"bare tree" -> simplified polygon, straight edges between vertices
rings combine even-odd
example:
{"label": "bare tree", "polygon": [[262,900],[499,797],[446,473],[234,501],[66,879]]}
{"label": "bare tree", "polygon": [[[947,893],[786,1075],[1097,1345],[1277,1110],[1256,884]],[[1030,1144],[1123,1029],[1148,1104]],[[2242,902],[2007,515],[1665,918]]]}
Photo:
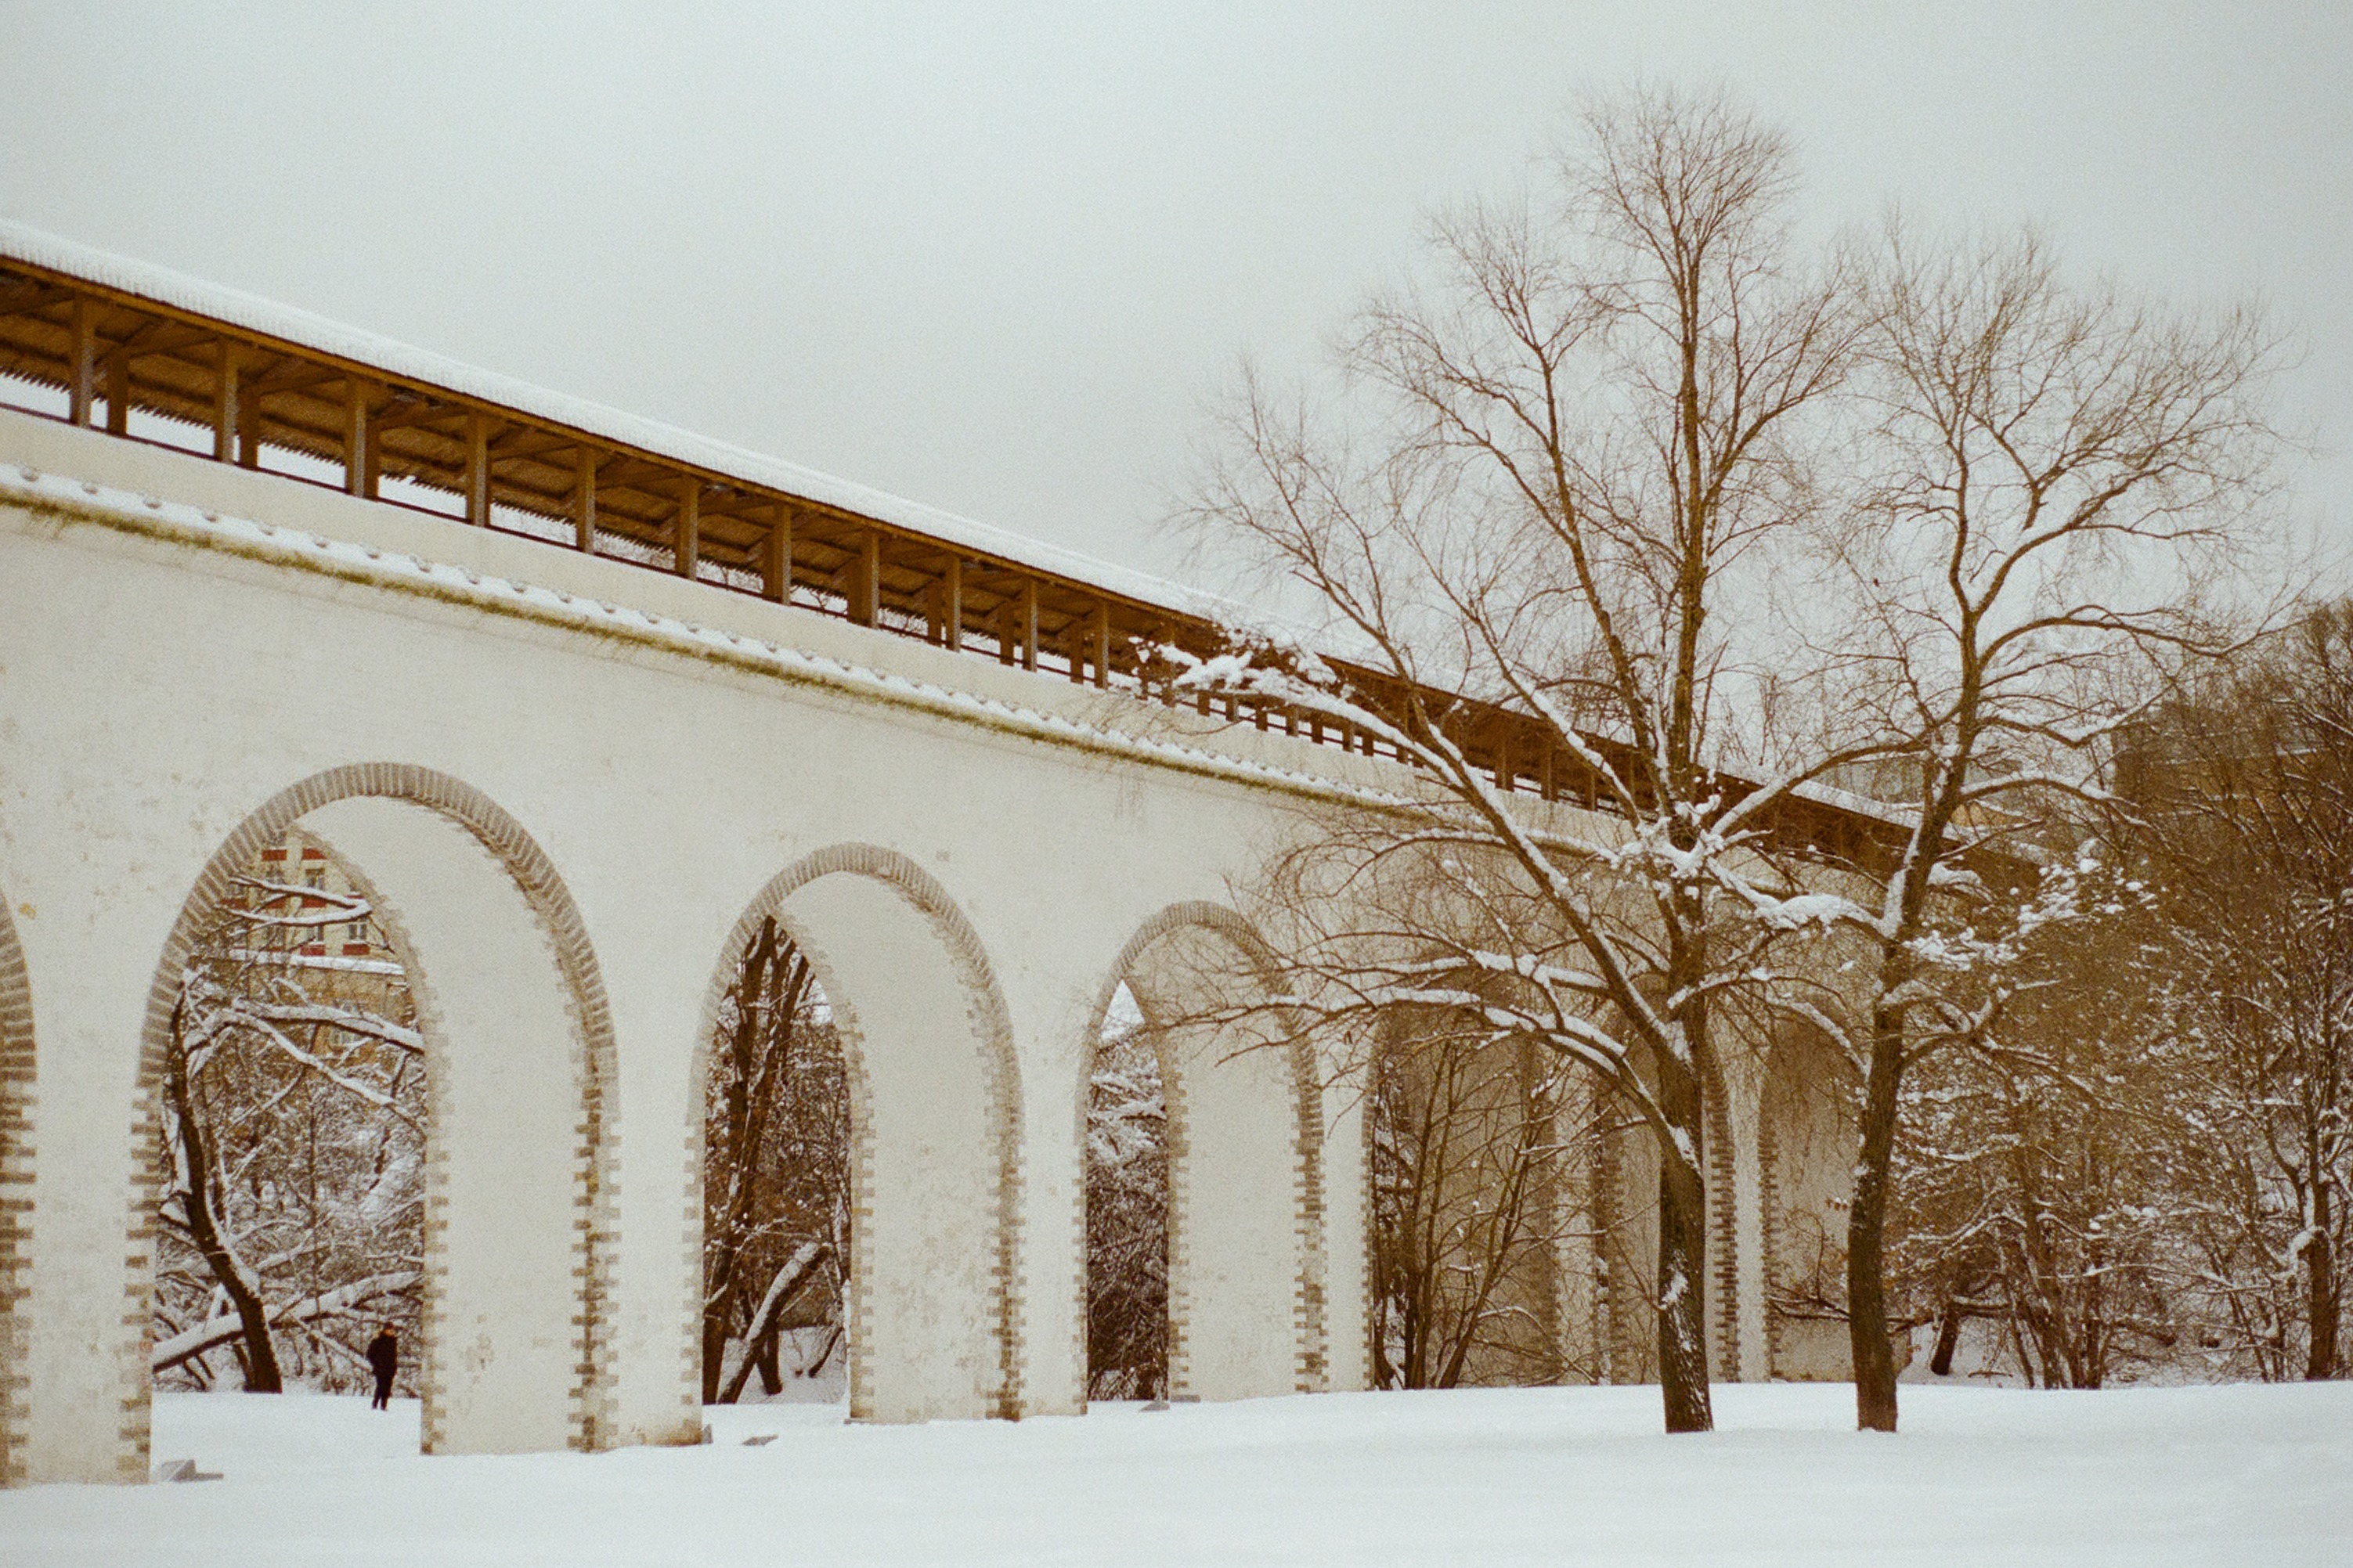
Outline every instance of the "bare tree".
{"label": "bare tree", "polygon": [[824,1326],[838,1339],[850,1263],[849,1130],[847,1083],[840,1045],[807,959],[773,919],[767,919],[747,945],[718,1019],[706,1101],[703,1351],[703,1401],[734,1403],[755,1370],[769,1394],[782,1388],[777,1338],[789,1326]]}
{"label": "bare tree", "polygon": [[2187,315],[2066,281],[2034,235],[1923,248],[1894,225],[1867,285],[1868,373],[1858,384],[1876,412],[1860,436],[1866,478],[1861,506],[1836,531],[1828,597],[1842,616],[1826,658],[1840,745],[1878,741],[1906,831],[1891,860],[1858,867],[1873,888],[1838,918],[1869,950],[1862,994],[1829,994],[1817,1022],[1853,1055],[1864,1088],[1847,1256],[1848,1313],[1861,1427],[1893,1431],[1898,1416],[1883,1250],[1905,1073],[1926,1054],[1983,1033],[2004,993],[1976,984],[2009,951],[1994,891],[2005,847],[2021,847],[2052,800],[2098,796],[2097,771],[2139,706],[2121,667],[2160,651],[2214,654],[2229,647],[2206,596],[2249,543],[2270,441],[2258,395],[2272,343],[2253,311]]}
{"label": "bare tree", "polygon": [[165,1048],[163,1130],[164,1167],[171,1174],[162,1209],[152,1371],[208,1387],[214,1352],[233,1352],[248,1392],[279,1392],[290,1375],[326,1388],[360,1387],[367,1373],[363,1346],[375,1323],[388,1319],[416,1328],[422,1263],[423,1043],[410,1013],[406,983],[363,897],[284,879],[281,868],[264,862],[238,878],[201,931],[185,969]]}
{"label": "bare tree", "polygon": [[1369,1105],[1371,1154],[1370,1234],[1376,1381],[1381,1387],[1451,1387],[1469,1383],[1551,1384],[1570,1373],[1558,1331],[1557,1247],[1572,1237],[1593,1240],[1575,1196],[1593,1164],[1609,1117],[1591,1115],[1591,1099],[1564,1093],[1557,1062],[1527,1044],[1498,1048],[1483,1019],[1423,1016],[1413,1028],[1379,1043],[1372,1064]]}
{"label": "bare tree", "polygon": [[[1214,661],[1190,679],[1278,699],[1419,768],[1412,797],[1335,827],[1300,887],[1397,889],[1369,926],[1320,931],[1289,954],[1319,1023],[1397,1006],[1463,1007],[1483,1019],[1497,1046],[1525,1045],[1600,1079],[1651,1133],[1659,1152],[1658,1346],[1667,1428],[1685,1432],[1712,1425],[1706,1355],[1704,1084],[1725,1010],[1769,987],[1767,950],[1810,915],[1765,830],[1826,756],[1746,784],[1722,771],[1755,752],[1758,731],[1734,720],[1761,672],[1731,604],[1764,585],[1783,538],[1813,507],[1808,416],[1842,383],[1857,329],[1827,270],[1800,264],[1784,231],[1791,167],[1786,141],[1725,99],[1636,93],[1597,109],[1538,197],[1477,207],[1432,229],[1433,279],[1370,308],[1346,353],[1369,410],[1345,437],[1250,386],[1192,515],[1205,540],[1300,590],[1346,666],[1300,656]],[[1513,792],[1558,768],[1601,815],[1537,821]]]}

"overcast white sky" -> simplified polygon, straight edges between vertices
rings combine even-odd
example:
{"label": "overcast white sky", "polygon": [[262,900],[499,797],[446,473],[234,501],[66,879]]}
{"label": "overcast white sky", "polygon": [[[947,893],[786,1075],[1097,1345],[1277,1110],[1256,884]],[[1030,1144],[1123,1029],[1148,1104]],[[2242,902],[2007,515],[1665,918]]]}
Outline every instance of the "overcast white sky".
{"label": "overcast white sky", "polygon": [[1581,92],[1631,80],[1731,84],[1797,133],[1816,219],[1868,221],[1892,197],[1930,218],[2039,219],[2074,261],[2192,300],[2259,289],[2303,342],[2283,406],[2328,448],[2304,474],[2306,505],[2353,530],[2353,6],[2338,0],[2230,5],[1783,5],[1615,4],[559,6],[118,5],[0,0],[0,214],[1102,556],[1167,573],[1178,556],[1154,526],[1185,472],[1200,405],[1246,352],[1278,368],[1303,366],[1364,290],[1404,263],[1430,205],[1514,180]]}

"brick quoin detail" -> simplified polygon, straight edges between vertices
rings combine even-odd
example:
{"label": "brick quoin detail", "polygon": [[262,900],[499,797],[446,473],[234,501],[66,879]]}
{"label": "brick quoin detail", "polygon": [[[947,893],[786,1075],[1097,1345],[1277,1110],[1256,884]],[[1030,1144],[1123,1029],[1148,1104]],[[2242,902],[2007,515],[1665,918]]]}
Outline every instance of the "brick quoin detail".
{"label": "brick quoin detail", "polygon": [[34,1035],[29,983],[10,908],[0,895],[0,1487],[20,1485],[26,1480],[23,1453],[28,1418],[26,1397],[29,1380],[16,1309],[25,1293],[33,1161],[27,1112],[34,1088]]}

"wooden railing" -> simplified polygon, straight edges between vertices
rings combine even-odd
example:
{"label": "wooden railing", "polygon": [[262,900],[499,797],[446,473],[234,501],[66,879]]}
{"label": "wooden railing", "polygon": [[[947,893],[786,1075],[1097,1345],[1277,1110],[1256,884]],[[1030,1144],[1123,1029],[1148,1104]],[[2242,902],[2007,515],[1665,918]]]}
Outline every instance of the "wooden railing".
{"label": "wooden railing", "polygon": [[[1187,662],[1229,652],[1229,634],[1216,621],[588,429],[44,265],[0,256],[0,404],[72,424],[625,563],[1020,667],[1377,757],[1398,753],[1366,732],[1282,705],[1177,688]],[[1593,805],[1603,798],[1594,772],[1529,714],[1447,695],[1448,729],[1500,786]],[[1825,804],[1793,800],[1770,826],[1813,853],[1847,860],[1890,841],[1888,824]],[[1398,685],[1369,669],[1335,666],[1373,700]]]}

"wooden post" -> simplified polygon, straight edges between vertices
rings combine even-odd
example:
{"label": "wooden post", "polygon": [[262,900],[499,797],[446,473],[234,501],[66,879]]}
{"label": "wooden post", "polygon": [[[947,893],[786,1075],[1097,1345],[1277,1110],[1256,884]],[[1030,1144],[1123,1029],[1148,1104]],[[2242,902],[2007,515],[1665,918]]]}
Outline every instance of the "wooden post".
{"label": "wooden post", "polygon": [[880,544],[877,530],[860,530],[853,542],[853,555],[848,565],[845,590],[849,621],[859,626],[872,626],[877,623],[879,605]]}
{"label": "wooden post", "polygon": [[465,480],[465,521],[472,526],[488,527],[491,515],[489,437],[489,420],[478,412],[467,415],[467,460]]}
{"label": "wooden post", "polygon": [[1547,742],[1541,754],[1539,775],[1539,787],[1543,799],[1550,803],[1558,799],[1556,759],[1556,749]]}
{"label": "wooden post", "polygon": [[1516,773],[1509,721],[1498,727],[1500,733],[1493,766],[1498,788],[1505,794],[1514,791]]}
{"label": "wooden post", "polygon": [[87,296],[78,296],[73,302],[71,357],[69,374],[69,422],[78,426],[88,427],[91,425],[94,398],[94,363],[93,307]]}
{"label": "wooden post", "polygon": [[597,523],[596,455],[594,449],[584,445],[576,454],[574,506],[575,547],[582,552],[594,552]]}
{"label": "wooden post", "polygon": [[237,427],[238,466],[249,469],[258,469],[260,447],[260,407],[261,387],[240,385]]}
{"label": "wooden post", "polygon": [[1038,640],[1038,595],[1035,579],[1022,578],[1016,592],[1004,603],[998,613],[999,662],[1012,666],[1018,659],[1023,668],[1034,671],[1037,668]]}
{"label": "wooden post", "polygon": [[1110,659],[1110,636],[1108,605],[1099,602],[1093,608],[1090,618],[1091,646],[1090,653],[1092,663],[1092,683],[1099,689],[1107,688]]}
{"label": "wooden post", "polygon": [[775,510],[775,517],[763,541],[761,573],[763,596],[774,603],[789,604],[791,591],[793,521],[791,508],[779,502]]}
{"label": "wooden post", "polygon": [[238,360],[236,346],[225,341],[218,347],[218,363],[214,412],[214,459],[227,463],[237,458],[236,439],[240,426],[238,387]]}
{"label": "wooden post", "polygon": [[130,354],[127,348],[117,348],[106,357],[106,393],[109,407],[108,432],[119,436],[127,435],[130,397]]}
{"label": "wooden post", "polygon": [[360,379],[353,376],[347,384],[347,421],[345,445],[346,493],[355,497],[364,497],[369,494],[371,475],[368,385]]}
{"label": "wooden post", "polygon": [[963,563],[961,558],[952,555],[947,560],[940,583],[942,607],[942,643],[949,651],[961,651],[964,638],[963,617]]}
{"label": "wooden post", "polygon": [[672,527],[673,570],[677,574],[691,580],[697,575],[699,562],[699,500],[703,482],[698,475],[688,475],[680,481],[679,504]]}

